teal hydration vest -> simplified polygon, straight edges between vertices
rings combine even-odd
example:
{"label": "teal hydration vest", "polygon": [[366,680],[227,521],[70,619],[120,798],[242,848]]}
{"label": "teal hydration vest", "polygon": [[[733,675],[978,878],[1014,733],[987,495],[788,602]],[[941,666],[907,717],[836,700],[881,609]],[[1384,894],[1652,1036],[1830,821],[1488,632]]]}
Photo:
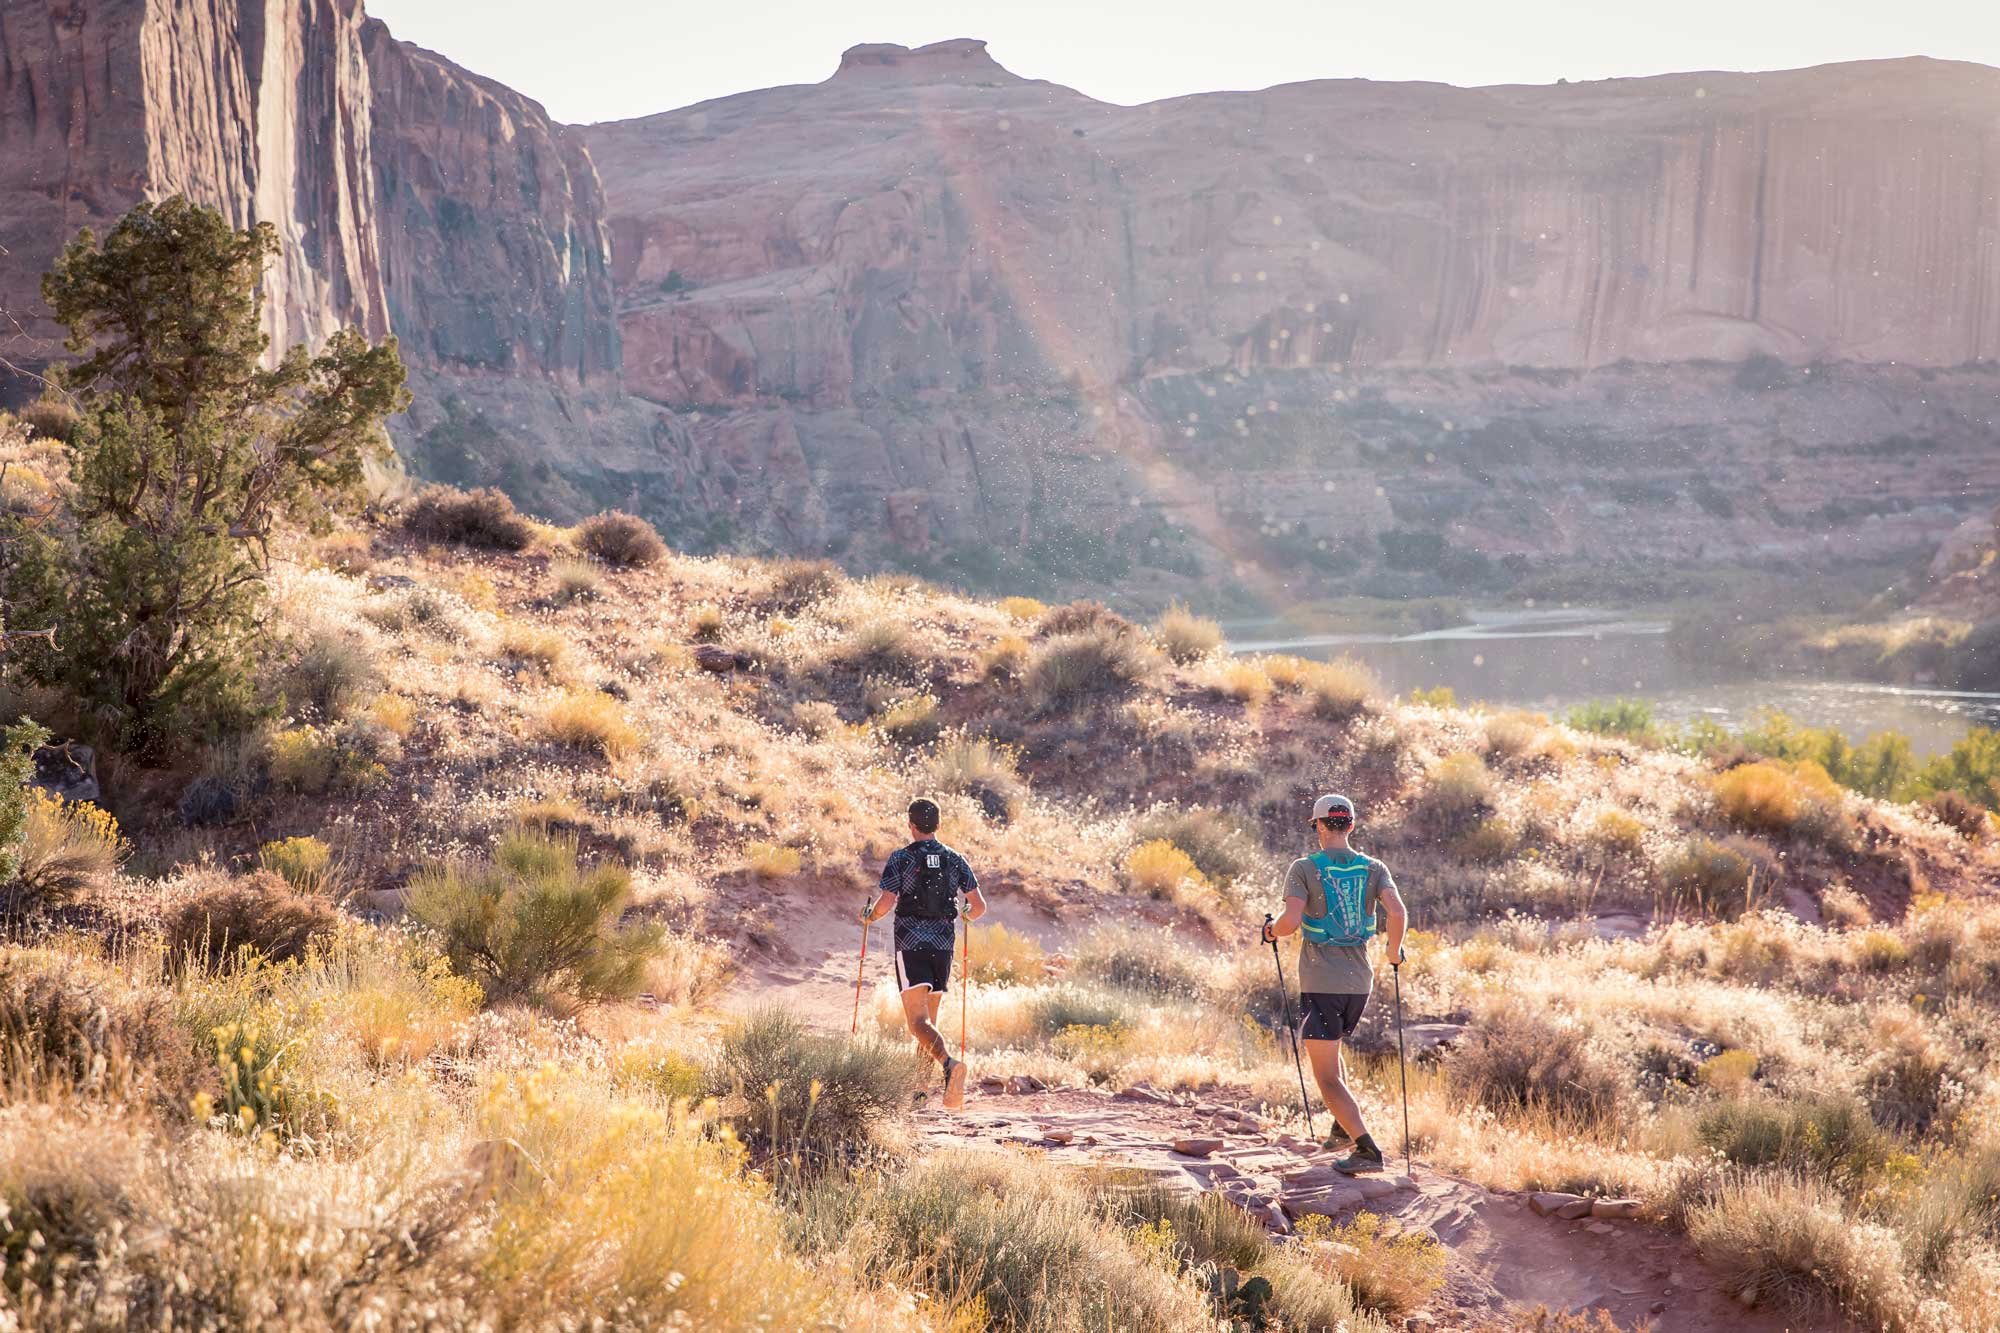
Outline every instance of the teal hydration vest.
{"label": "teal hydration vest", "polygon": [[1301,926],[1305,940],[1318,945],[1348,946],[1365,945],[1376,931],[1375,915],[1367,910],[1367,892],[1370,873],[1370,860],[1357,854],[1352,860],[1337,862],[1328,852],[1320,851],[1310,857],[1317,869],[1323,897],[1324,916],[1303,916]]}

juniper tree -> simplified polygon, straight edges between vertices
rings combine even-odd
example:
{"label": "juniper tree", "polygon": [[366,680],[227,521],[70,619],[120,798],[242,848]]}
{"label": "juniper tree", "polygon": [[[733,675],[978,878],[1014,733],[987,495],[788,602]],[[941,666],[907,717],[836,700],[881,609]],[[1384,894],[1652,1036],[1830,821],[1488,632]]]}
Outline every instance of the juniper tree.
{"label": "juniper tree", "polygon": [[269,539],[283,520],[319,525],[338,502],[358,492],[366,458],[386,448],[380,423],[409,402],[394,338],[375,346],[350,329],[334,333],[316,355],[297,345],[265,366],[259,279],[280,245],[270,224],[235,230],[218,212],[178,197],[134,207],[100,243],[85,229],[43,280],[43,296],[80,358],[61,377],[83,408],[68,450],[72,482],[61,528],[29,537],[16,564],[16,597],[61,626],[58,648],[24,652],[30,672],[69,688],[124,744],[150,757],[193,722],[242,715],[249,698],[250,646],[263,610]]}

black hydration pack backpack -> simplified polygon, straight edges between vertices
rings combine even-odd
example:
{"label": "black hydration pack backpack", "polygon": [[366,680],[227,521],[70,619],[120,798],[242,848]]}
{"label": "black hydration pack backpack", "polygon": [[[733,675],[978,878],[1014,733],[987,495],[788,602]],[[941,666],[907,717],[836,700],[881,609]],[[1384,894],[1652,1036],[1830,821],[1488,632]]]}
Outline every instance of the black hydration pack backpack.
{"label": "black hydration pack backpack", "polygon": [[940,843],[911,844],[909,851],[917,860],[916,882],[912,889],[902,895],[897,907],[898,914],[927,919],[953,919],[957,911],[946,863],[947,853]]}

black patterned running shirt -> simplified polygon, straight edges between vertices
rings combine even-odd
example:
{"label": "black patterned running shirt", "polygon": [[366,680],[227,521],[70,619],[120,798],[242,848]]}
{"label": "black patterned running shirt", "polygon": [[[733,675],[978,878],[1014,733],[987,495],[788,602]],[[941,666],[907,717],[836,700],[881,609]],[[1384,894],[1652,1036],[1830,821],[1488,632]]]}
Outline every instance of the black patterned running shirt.
{"label": "black patterned running shirt", "polygon": [[899,895],[895,923],[895,946],[897,950],[916,949],[954,949],[956,941],[956,918],[923,918],[907,915],[902,910],[904,895],[915,888],[924,855],[942,855],[948,887],[961,898],[978,889],[978,881],[967,861],[957,852],[933,838],[919,841],[897,850],[888,859],[881,874],[880,891]]}

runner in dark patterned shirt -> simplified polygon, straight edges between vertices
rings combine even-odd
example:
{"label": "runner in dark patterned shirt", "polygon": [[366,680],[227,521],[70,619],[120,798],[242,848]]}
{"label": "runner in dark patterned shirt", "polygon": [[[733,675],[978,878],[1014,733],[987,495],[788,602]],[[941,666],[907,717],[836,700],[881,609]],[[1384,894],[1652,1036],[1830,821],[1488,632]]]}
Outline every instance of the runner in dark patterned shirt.
{"label": "runner in dark patterned shirt", "polygon": [[936,1023],[952,970],[957,918],[962,910],[968,920],[977,920],[987,909],[975,876],[964,857],[935,839],[941,815],[936,803],[921,798],[911,803],[908,814],[912,843],[890,855],[881,875],[879,896],[862,912],[863,921],[876,921],[893,910],[896,914],[894,952],[897,981],[907,1027],[920,1049],[942,1066],[946,1081],[945,1106],[956,1110],[964,1105],[965,1065],[952,1057]]}

